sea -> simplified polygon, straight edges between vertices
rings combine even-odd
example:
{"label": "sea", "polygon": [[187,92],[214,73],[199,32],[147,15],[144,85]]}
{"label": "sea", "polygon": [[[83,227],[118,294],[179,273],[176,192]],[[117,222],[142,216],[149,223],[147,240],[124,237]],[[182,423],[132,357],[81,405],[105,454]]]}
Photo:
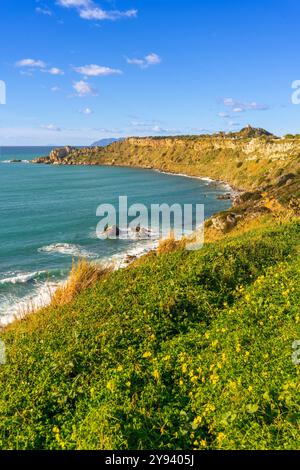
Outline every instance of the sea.
{"label": "sea", "polygon": [[[228,186],[205,179],[166,174],[151,170],[116,167],[106,167],[35,165],[30,162],[35,157],[48,155],[53,147],[0,147],[0,325],[5,325],[28,310],[45,305],[58,285],[66,279],[74,261],[84,258],[97,262],[112,262],[122,268],[128,255],[139,256],[154,248],[156,241],[135,239],[131,240],[101,240],[97,238],[96,229],[99,219],[96,214],[98,206],[102,204],[111,204],[117,208],[119,196],[128,196],[128,205],[136,203],[143,204],[148,208],[153,204],[204,204],[206,219],[218,211],[229,209],[231,202],[227,200],[219,200],[218,196],[228,192]],[[21,163],[12,163],[12,160],[21,160]]]}

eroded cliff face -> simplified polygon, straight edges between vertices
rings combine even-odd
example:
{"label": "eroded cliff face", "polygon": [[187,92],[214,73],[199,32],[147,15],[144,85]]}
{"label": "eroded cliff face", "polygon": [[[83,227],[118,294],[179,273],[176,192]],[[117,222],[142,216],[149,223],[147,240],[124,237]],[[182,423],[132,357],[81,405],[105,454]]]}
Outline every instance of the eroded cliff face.
{"label": "eroded cliff face", "polygon": [[148,150],[148,149],[165,151],[163,150],[174,150],[172,151],[185,150],[188,152],[195,152],[198,154],[192,156],[197,160],[201,161],[201,156],[207,152],[226,151],[234,151],[238,152],[237,157],[243,157],[244,161],[251,160],[254,158],[270,158],[274,160],[283,159],[297,155],[300,157],[300,139],[289,140],[285,139],[268,139],[257,138],[241,140],[226,138],[200,138],[194,141],[190,138],[178,138],[174,139],[170,138],[161,139],[149,138],[142,139],[134,138],[127,139],[124,143],[133,148]]}
{"label": "eroded cliff face", "polygon": [[237,139],[225,137],[198,137],[194,138],[185,137],[181,138],[147,138],[143,139],[131,138],[121,143],[114,144],[96,155],[89,155],[90,161],[110,165],[123,165],[157,169],[167,171],[224,180],[233,185],[245,189],[253,189],[274,182],[281,174],[300,171],[300,140],[294,139],[293,140],[269,138]]}
{"label": "eroded cliff face", "polygon": [[228,182],[231,186],[246,191],[234,199],[233,206],[230,211],[216,215],[208,224],[207,230],[211,230],[214,238],[216,232],[225,233],[253,223],[254,220],[266,217],[285,218],[300,216],[300,138],[286,138],[280,139],[265,133],[265,131],[248,128],[246,133],[230,135],[171,137],[161,138],[129,138],[121,142],[116,142],[107,147],[92,147],[81,149],[67,148],[54,150],[49,157],[37,159],[35,163],[45,163],[59,165],[99,165],[122,166],[146,168],[201,177],[207,177]]}
{"label": "eroded cliff face", "polygon": [[280,139],[273,136],[264,135],[253,138],[223,135],[212,136],[151,138],[129,138],[121,142],[116,142],[106,148],[98,147],[81,149],[65,148],[69,151],[64,155],[53,152],[48,159],[36,161],[38,162],[71,165],[115,165],[148,168],[177,173],[182,173],[194,176],[209,177],[225,181],[234,186],[245,189],[251,189],[261,187],[273,183],[281,176],[288,173],[300,173],[300,138]]}

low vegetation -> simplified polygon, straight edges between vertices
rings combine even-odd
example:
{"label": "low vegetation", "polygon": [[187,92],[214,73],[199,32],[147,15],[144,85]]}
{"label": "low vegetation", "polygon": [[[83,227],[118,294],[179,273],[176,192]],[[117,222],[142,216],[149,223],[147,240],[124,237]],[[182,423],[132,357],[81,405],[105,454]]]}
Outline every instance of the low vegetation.
{"label": "low vegetation", "polygon": [[91,263],[83,259],[78,262],[73,264],[68,280],[53,293],[51,301],[51,306],[54,307],[61,306],[69,303],[77,297],[82,292],[94,285],[101,279],[105,278],[112,270],[112,266],[103,266],[96,263]]}
{"label": "low vegetation", "polygon": [[[207,243],[201,251],[190,252],[169,242],[161,254],[152,253],[127,269],[105,274],[92,286],[72,299],[74,288],[70,289],[69,303],[60,302],[9,326],[1,335],[7,349],[7,365],[0,367],[0,449],[296,449],[300,442],[300,394],[299,367],[292,363],[292,343],[300,338],[299,300],[300,296],[300,223],[296,221],[267,222],[260,227],[241,234],[233,232],[220,240]],[[75,278],[82,278],[74,267]]]}

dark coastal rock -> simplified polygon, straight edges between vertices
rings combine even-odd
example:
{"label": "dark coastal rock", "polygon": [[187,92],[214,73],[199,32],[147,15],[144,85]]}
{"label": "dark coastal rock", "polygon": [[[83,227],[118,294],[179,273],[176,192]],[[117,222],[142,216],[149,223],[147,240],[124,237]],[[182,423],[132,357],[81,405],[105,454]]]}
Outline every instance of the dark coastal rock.
{"label": "dark coastal rock", "polygon": [[115,226],[106,226],[104,230],[104,232],[107,237],[108,238],[119,237],[120,235],[120,230],[118,226],[114,225]]}
{"label": "dark coastal rock", "polygon": [[141,227],[141,226],[139,223],[133,230],[134,236],[140,239],[149,239],[151,236],[151,231],[147,228]]}
{"label": "dark coastal rock", "polygon": [[11,163],[22,163],[22,160],[14,159],[9,162]]}
{"label": "dark coastal rock", "polygon": [[126,257],[124,262],[126,262],[124,263],[128,265],[130,264],[137,260],[138,256],[137,258],[137,255],[129,255],[129,253]]}
{"label": "dark coastal rock", "polygon": [[224,195],[220,195],[216,198],[219,200],[231,200],[232,198],[231,194],[229,193],[228,193]]}

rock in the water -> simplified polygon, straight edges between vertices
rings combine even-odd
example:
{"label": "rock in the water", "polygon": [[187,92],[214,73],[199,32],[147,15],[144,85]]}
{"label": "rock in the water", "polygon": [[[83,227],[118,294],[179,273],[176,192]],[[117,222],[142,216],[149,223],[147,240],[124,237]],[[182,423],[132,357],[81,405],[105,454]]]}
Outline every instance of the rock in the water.
{"label": "rock in the water", "polygon": [[224,195],[220,195],[216,198],[219,200],[231,200],[232,198],[231,194],[229,193],[228,193]]}
{"label": "rock in the water", "polygon": [[120,230],[118,226],[114,225],[115,226],[106,226],[104,230],[104,232],[108,239],[109,238],[116,238],[120,236]]}

